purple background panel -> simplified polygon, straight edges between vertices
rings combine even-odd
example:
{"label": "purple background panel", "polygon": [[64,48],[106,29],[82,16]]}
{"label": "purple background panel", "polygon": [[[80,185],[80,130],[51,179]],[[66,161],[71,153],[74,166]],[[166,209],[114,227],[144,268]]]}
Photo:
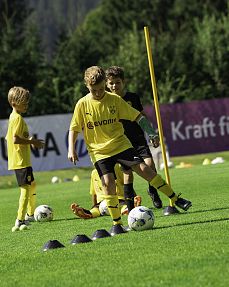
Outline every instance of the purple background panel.
{"label": "purple background panel", "polygon": [[[165,104],[160,104],[160,110],[163,132],[170,156],[177,156],[216,152],[229,150],[229,98],[225,98],[221,99],[217,99],[201,101],[195,101],[187,103]],[[154,106],[147,105],[143,108],[145,112],[155,128],[157,128],[156,116]]]}

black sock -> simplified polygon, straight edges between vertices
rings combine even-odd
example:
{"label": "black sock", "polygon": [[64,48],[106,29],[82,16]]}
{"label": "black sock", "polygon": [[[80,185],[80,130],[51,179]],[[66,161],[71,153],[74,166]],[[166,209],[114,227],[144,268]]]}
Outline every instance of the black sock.
{"label": "black sock", "polygon": [[133,188],[133,183],[129,183],[131,184],[124,184],[124,195],[126,204],[129,212],[134,208],[134,200],[135,192]]}
{"label": "black sock", "polygon": [[152,197],[153,194],[157,193],[157,189],[149,184],[148,194]]}

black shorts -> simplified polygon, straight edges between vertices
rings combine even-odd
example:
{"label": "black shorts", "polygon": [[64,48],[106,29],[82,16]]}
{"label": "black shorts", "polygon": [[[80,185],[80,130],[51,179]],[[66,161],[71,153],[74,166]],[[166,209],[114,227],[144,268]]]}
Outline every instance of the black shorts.
{"label": "black shorts", "polygon": [[148,158],[152,158],[152,155],[150,149],[148,145],[144,145],[140,146],[134,146],[134,147],[138,153],[143,159]]}
{"label": "black shorts", "polygon": [[17,169],[16,168],[15,172],[18,184],[20,186],[27,185],[25,184],[31,185],[31,184],[34,180],[33,171],[32,167],[25,167],[27,168]]}
{"label": "black shorts", "polygon": [[143,158],[140,156],[134,148],[130,148],[126,150],[113,156],[103,159],[98,161],[94,164],[100,177],[105,174],[112,173],[115,175],[114,167],[116,163],[119,163],[129,169],[133,166],[141,163],[144,162]]}
{"label": "black shorts", "polygon": [[[143,158],[143,159],[148,158],[152,158],[152,154],[151,153],[148,145],[143,145],[141,146],[134,146],[135,149],[139,156]],[[131,169],[130,167],[123,165],[122,164],[122,169],[123,171],[127,171]]]}

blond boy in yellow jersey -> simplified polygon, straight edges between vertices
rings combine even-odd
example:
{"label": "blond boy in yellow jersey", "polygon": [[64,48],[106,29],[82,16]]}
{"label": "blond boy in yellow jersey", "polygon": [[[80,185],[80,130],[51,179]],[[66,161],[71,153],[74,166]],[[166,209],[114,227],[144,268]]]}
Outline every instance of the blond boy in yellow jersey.
{"label": "blond boy in yellow jersey", "polygon": [[[71,208],[74,214],[82,218],[87,219],[94,218],[98,217],[102,215],[99,208],[100,204],[104,199],[104,191],[103,189],[101,180],[96,169],[93,169],[91,175],[90,190],[90,194],[92,198],[92,208],[89,210],[84,208],[80,206],[76,203],[71,203]],[[121,214],[128,214],[128,211],[127,206],[125,203],[124,192],[123,185],[124,187],[123,177],[123,173],[120,167],[120,165],[116,164],[114,169],[116,177],[116,193],[118,196],[119,202],[119,206],[121,210]],[[135,195],[134,200],[135,206],[139,206],[141,203],[141,197]]]}
{"label": "blond boy in yellow jersey", "polygon": [[30,137],[27,125],[21,115],[27,111],[30,97],[29,91],[21,87],[14,87],[9,90],[8,96],[8,100],[13,110],[9,118],[8,128],[6,137],[8,154],[8,169],[16,171],[15,172],[18,184],[20,187],[20,193],[19,206],[15,223],[15,225],[12,229],[12,231],[22,230],[27,229],[26,221],[34,221],[35,200],[36,198],[35,184],[30,157],[30,145],[36,148],[44,148],[44,141]]}
{"label": "blond boy in yellow jersey", "polygon": [[158,140],[158,136],[155,137],[154,131],[145,117],[140,112],[133,108],[119,96],[105,91],[105,72],[100,66],[92,66],[85,71],[84,78],[85,83],[89,91],[87,95],[80,99],[76,104],[73,116],[71,121],[68,140],[69,144],[68,151],[68,159],[75,164],[78,159],[75,148],[75,144],[78,134],[83,131],[85,142],[92,161],[101,179],[105,195],[105,199],[113,222],[112,232],[117,234],[125,231],[122,225],[121,216],[116,190],[114,166],[118,163],[127,167],[131,167],[137,174],[145,179],[153,186],[158,189],[170,198],[181,209],[186,210],[192,205],[190,201],[178,197],[166,182],[160,176],[144,163],[144,161],[137,153],[124,133],[123,126],[119,120],[124,119],[137,122],[148,135],[153,145]]}

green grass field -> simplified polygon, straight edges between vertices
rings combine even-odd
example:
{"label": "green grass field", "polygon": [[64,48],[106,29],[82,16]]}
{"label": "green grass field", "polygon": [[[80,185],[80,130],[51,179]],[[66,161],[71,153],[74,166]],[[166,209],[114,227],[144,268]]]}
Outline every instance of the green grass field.
{"label": "green grass field", "polygon": [[[164,217],[161,210],[153,209],[155,217],[155,228],[149,231],[137,232],[132,231],[122,235],[101,239],[85,244],[71,245],[70,241],[78,234],[85,234],[90,237],[98,229],[110,230],[112,220],[108,216],[90,220],[77,219],[71,212],[69,205],[75,201],[86,208],[90,208],[90,197],[89,193],[90,177],[90,169],[75,169],[35,173],[37,184],[37,204],[49,204],[54,210],[54,221],[46,223],[33,223],[28,231],[10,232],[15,220],[18,204],[19,192],[14,176],[8,176],[0,177],[0,192],[1,196],[0,207],[0,286],[28,286],[51,287],[68,286],[138,286],[142,287],[159,286],[202,286],[229,286],[229,187],[228,183],[229,153],[216,154],[225,158],[226,162],[222,164],[202,166],[203,158],[208,157],[212,159],[217,155],[213,154],[208,156],[204,155],[172,159],[176,165],[181,161],[194,164],[192,168],[178,169],[174,168],[169,170],[172,186],[175,191],[193,202],[193,206],[187,213],[183,212],[179,215]],[[138,194],[143,197],[143,205],[153,207],[150,199],[146,192],[147,183],[136,175],[135,180],[135,188]],[[59,240],[66,247],[43,252],[42,248],[48,240]],[[58,184],[51,184],[50,179],[55,175],[61,177],[63,182]],[[66,178],[72,178],[76,173],[80,177],[80,181],[76,182],[68,181],[64,182]],[[164,206],[168,204],[167,198],[161,194]],[[127,217],[123,216],[124,225],[127,225]]]}

